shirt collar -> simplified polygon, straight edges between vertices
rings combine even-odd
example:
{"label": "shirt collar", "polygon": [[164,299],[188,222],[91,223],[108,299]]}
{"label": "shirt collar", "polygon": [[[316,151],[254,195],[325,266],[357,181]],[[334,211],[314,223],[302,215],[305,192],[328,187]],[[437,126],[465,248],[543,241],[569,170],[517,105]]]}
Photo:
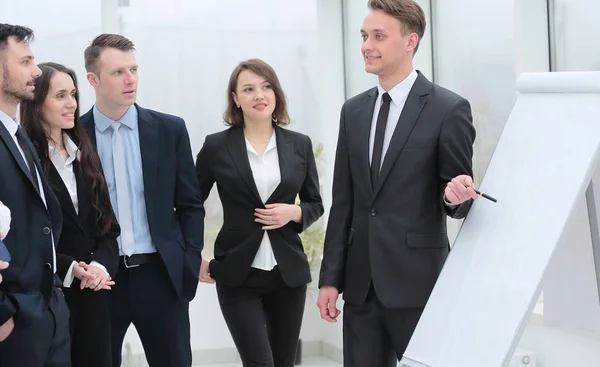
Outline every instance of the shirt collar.
{"label": "shirt collar", "polygon": [[11,135],[11,136],[15,136],[16,133],[18,129],[19,125],[14,119],[9,116],[4,112],[0,110],[0,119],[8,131]]}
{"label": "shirt collar", "polygon": [[[276,148],[277,145],[276,140],[276,134],[274,129],[273,132],[268,143],[264,153],[266,153],[272,149]],[[251,152],[257,155],[258,155],[247,138],[245,136],[246,147],[247,151]]]}
{"label": "shirt collar", "polygon": [[115,122],[119,122],[123,125],[133,130],[137,128],[138,118],[137,108],[133,105],[130,106],[126,112],[120,119],[115,121],[111,119],[105,115],[94,105],[93,110],[93,115],[96,129],[101,133],[103,133]]}
{"label": "shirt collar", "polygon": [[[409,93],[413,86],[419,74],[413,69],[411,73],[402,81],[396,85],[391,89],[387,92],[390,96],[395,106],[399,108],[399,103],[404,100]],[[386,92],[378,82],[379,99]]]}
{"label": "shirt collar", "polygon": [[[66,164],[70,164],[76,159],[80,159],[80,154],[79,150],[77,146],[69,136],[65,133],[63,133],[63,140],[68,156],[66,160]],[[49,156],[52,157],[56,154],[59,154],[54,146],[49,144]]]}

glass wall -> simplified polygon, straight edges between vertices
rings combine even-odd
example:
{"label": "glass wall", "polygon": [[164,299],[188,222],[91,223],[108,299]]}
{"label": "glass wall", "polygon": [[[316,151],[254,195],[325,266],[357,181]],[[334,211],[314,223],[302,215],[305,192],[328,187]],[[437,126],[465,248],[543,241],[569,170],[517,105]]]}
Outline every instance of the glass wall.
{"label": "glass wall", "polygon": [[550,0],[552,24],[551,28],[553,40],[553,70],[558,71],[600,71],[600,48],[598,44],[598,36],[600,32],[600,25],[597,21],[600,10],[600,1],[596,0]]}
{"label": "glass wall", "polygon": [[[270,64],[277,72],[287,97],[292,123],[288,128],[311,135],[315,151],[321,152],[326,139],[321,134],[321,125],[325,123],[319,89],[329,80],[321,75],[319,67],[323,61],[319,46],[319,20],[317,0],[297,2],[292,6],[285,2],[274,0],[247,1],[242,0],[200,1],[186,0],[131,0],[128,6],[119,8],[117,14],[120,32],[135,42],[137,50],[136,54],[140,67],[139,104],[185,118],[191,138],[194,155],[200,150],[206,135],[226,128],[222,119],[227,93],[226,89],[231,72],[240,61],[252,58],[261,58]],[[207,216],[205,231],[206,246],[205,257],[212,258],[212,244],[221,225],[222,213],[215,186],[206,204]],[[340,90],[344,86],[336,84],[334,88]]]}

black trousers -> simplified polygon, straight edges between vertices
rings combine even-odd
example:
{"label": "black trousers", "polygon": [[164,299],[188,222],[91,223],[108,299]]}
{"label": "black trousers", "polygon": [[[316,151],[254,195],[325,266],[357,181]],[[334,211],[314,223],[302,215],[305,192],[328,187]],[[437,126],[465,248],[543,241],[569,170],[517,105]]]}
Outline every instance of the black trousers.
{"label": "black trousers", "polygon": [[290,288],[283,281],[277,267],[271,271],[252,269],[246,281],[240,287],[228,287],[217,284],[217,292],[220,305],[223,315],[243,363],[243,367],[293,367],[299,338],[305,305],[306,287]]}
{"label": "black trousers", "polygon": [[191,349],[189,337],[183,338],[190,333],[189,324],[188,303],[180,300],[172,285],[164,263],[160,260],[127,269],[121,261],[114,285],[109,294],[113,367],[119,367],[121,363],[122,346],[125,335],[132,322],[135,327],[142,343],[149,367],[191,367]]}
{"label": "black trousers", "polygon": [[69,311],[65,301],[63,293],[59,288],[55,288],[50,298],[49,307],[38,322],[24,328],[19,328],[15,323],[15,329],[0,345],[0,367],[67,367],[71,366],[69,331]]}
{"label": "black trousers", "polygon": [[344,367],[395,367],[403,355],[423,311],[423,308],[387,308],[380,302],[372,286],[365,302],[361,305],[344,304],[343,323],[343,343]]}
{"label": "black trousers", "polygon": [[112,367],[110,322],[108,298],[108,291],[104,290],[96,291],[89,289],[80,289],[80,281],[76,279],[72,284],[70,288],[63,289],[66,301],[70,311],[70,317],[71,357],[72,367]]}

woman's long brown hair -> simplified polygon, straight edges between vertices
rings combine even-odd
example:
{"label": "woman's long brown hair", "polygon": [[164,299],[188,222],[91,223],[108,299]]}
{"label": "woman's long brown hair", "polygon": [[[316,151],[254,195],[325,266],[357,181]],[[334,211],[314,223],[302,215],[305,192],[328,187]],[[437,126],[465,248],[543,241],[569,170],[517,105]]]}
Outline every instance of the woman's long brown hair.
{"label": "woman's long brown hair", "polygon": [[79,170],[92,181],[91,187],[85,188],[91,190],[91,197],[93,209],[96,215],[96,224],[100,235],[106,234],[110,229],[113,213],[106,183],[99,158],[93,147],[89,138],[80,121],[80,115],[78,85],[75,72],[71,69],[56,63],[49,62],[38,65],[43,74],[37,79],[33,101],[23,101],[20,106],[20,121],[35,146],[46,176],[52,163],[49,157],[49,146],[48,142],[49,136],[44,127],[44,121],[42,113],[42,107],[49,92],[52,78],[56,73],[64,73],[69,75],[72,79],[77,92],[75,96],[77,103],[75,114],[74,127],[70,129],[62,129],[69,136],[77,146],[80,153]]}

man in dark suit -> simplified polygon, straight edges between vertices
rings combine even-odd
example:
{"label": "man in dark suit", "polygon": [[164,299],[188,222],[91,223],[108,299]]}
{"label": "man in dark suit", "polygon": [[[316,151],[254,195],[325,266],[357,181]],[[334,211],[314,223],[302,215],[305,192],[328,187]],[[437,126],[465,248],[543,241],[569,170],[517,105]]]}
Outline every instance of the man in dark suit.
{"label": "man in dark suit", "polygon": [[459,96],[430,82],[420,73],[413,69],[412,59],[425,30],[425,17],[421,8],[412,0],[370,0],[370,12],[365,19],[361,32],[363,40],[362,50],[367,72],[378,75],[378,86],[347,100],[342,109],[334,172],[333,199],[326,235],[323,261],[320,274],[318,306],[323,319],[334,323],[339,312],[335,305],[339,292],[344,294],[344,366],[394,367],[403,354],[449,252],[449,244],[446,231],[446,215],[456,218],[465,217],[476,195],[472,186],[472,147],[475,135],[469,102]]}
{"label": "man in dark suit", "polygon": [[109,295],[111,313],[113,366],[120,366],[123,339],[130,324],[134,324],[142,342],[149,366],[191,366],[191,353],[188,305],[195,295],[199,279],[203,233],[204,210],[198,187],[188,133],[184,122],[181,118],[142,108],[135,104],[138,78],[133,42],[122,36],[113,34],[102,34],[95,38],[85,52],[85,63],[88,80],[96,92],[96,105],[82,117],[82,121],[98,151],[108,185],[111,202],[121,227],[119,240],[120,264],[114,286]]}
{"label": "man in dark suit", "polygon": [[0,200],[11,209],[12,220],[10,230],[4,242],[12,258],[10,265],[2,274],[4,280],[0,286],[0,367],[15,367],[70,366],[70,355],[68,321],[69,313],[60,286],[61,282],[56,273],[56,258],[55,247],[61,232],[62,222],[61,209],[43,174],[37,155],[30,140],[16,121],[17,105],[24,100],[33,99],[35,79],[42,74],[34,60],[29,44],[33,37],[33,32],[28,28],[0,23],[0,63],[2,67],[0,74],[0,163],[3,181],[0,185]]}

